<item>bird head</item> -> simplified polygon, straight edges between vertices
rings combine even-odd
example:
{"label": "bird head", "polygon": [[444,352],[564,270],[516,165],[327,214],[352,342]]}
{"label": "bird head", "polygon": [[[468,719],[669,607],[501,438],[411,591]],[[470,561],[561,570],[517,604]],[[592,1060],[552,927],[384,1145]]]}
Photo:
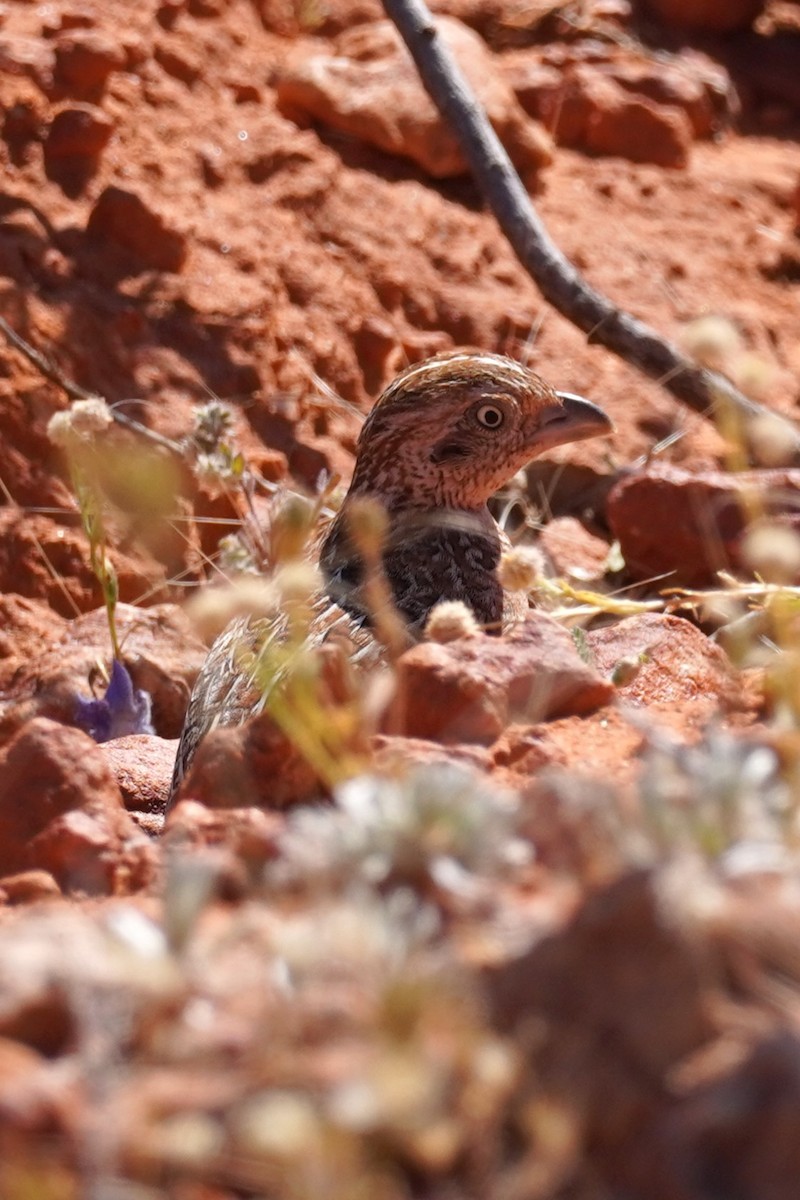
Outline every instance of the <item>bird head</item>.
{"label": "bird head", "polygon": [[440,355],[410,367],[400,374],[377,400],[361,431],[350,494],[374,494],[390,510],[435,507],[473,510],[480,507],[521,468],[540,453],[554,446],[612,432],[612,423],[601,409],[579,396],[554,390],[545,380],[511,359],[493,353],[455,353]]}

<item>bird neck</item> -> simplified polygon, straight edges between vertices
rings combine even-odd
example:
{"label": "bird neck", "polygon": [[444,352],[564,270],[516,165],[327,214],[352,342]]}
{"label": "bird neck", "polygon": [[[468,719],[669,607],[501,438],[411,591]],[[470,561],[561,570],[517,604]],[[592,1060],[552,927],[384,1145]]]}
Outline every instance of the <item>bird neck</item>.
{"label": "bird neck", "polygon": [[[472,609],[478,622],[497,632],[503,617],[503,591],[496,572],[502,549],[501,533],[485,505],[479,509],[431,509],[407,508],[389,510],[389,530],[380,559],[395,605],[415,633],[421,633],[431,609],[444,600],[460,600]],[[365,566],[347,530],[347,505],[346,501],[321,546],[320,563],[331,599],[369,624],[370,617],[364,594]]]}

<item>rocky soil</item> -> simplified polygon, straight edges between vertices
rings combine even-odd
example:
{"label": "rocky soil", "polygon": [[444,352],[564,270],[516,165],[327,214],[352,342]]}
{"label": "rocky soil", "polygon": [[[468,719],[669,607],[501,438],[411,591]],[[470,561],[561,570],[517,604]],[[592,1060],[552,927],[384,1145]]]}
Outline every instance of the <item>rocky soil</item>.
{"label": "rocky soil", "polygon": [[[20,0],[0,6],[0,316],[56,369],[0,344],[0,1197],[222,1200],[244,1197],[531,1200],[795,1200],[800,1166],[798,535],[800,473],[768,419],[760,423],[750,459],[731,424],[715,428],[548,310],[488,215],[377,0]],[[682,4],[659,0],[440,0],[431,5],[554,237],[597,289],[732,378],[766,408],[798,420],[800,400],[800,9],[795,3]],[[531,617],[504,640],[482,634],[422,643],[366,678],[326,660],[294,735],[268,716],[209,736],[165,821],[168,784],[186,702],[214,626],[253,591],[213,588],[280,549],[279,505],[289,490],[336,504],[368,404],[404,364],[458,345],[502,351],[602,405],[615,420],[614,438],[555,450],[497,500],[513,540],[537,545]],[[63,440],[71,381],[128,419]],[[106,555],[117,582],[119,650],[133,689],[114,681],[102,572]]]}

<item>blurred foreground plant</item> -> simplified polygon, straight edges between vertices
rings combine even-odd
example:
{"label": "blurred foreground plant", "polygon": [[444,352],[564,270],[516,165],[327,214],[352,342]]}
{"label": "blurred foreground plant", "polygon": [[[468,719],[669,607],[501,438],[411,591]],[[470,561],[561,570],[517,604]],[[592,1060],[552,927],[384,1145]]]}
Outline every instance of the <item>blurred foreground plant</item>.
{"label": "blurred foreground plant", "polygon": [[120,647],[115,618],[116,607],[118,600],[118,584],[116,572],[107,552],[107,539],[103,513],[103,500],[94,465],[98,443],[112,424],[112,417],[105,401],[98,397],[75,402],[67,411],[54,414],[48,425],[48,435],[53,444],[64,450],[84,529],[89,543],[91,568],[100,586],[106,611],[114,659],[120,658]]}

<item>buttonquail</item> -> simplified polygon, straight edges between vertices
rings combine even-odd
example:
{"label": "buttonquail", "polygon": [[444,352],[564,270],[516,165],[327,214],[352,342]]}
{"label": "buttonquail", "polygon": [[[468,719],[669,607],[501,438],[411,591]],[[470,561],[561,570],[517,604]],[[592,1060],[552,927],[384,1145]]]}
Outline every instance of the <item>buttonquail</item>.
{"label": "buttonquail", "polygon": [[[348,515],[356,496],[377,499],[386,513],[387,531],[382,551],[383,571],[397,612],[404,618],[411,638],[419,638],[432,607],[444,600],[462,600],[489,631],[498,632],[523,615],[528,599],[519,593],[504,592],[496,571],[507,540],[486,507],[490,497],[533,457],[555,446],[610,432],[612,424],[602,410],[581,397],[557,391],[536,374],[508,358],[488,353],[455,352],[438,356],[405,369],[379,397],[360,431],[353,479],[341,509],[324,534],[318,559],[325,590],[316,598],[310,636],[322,640],[334,633],[351,639],[354,658],[377,658],[381,652],[369,630],[371,615],[363,591],[364,566],[349,528]],[[201,738],[217,725],[237,725],[264,706],[263,690],[254,683],[252,668],[264,646],[285,632],[280,620],[236,618],[213,643],[193,689],[177,753],[172,791],[174,796]]]}

